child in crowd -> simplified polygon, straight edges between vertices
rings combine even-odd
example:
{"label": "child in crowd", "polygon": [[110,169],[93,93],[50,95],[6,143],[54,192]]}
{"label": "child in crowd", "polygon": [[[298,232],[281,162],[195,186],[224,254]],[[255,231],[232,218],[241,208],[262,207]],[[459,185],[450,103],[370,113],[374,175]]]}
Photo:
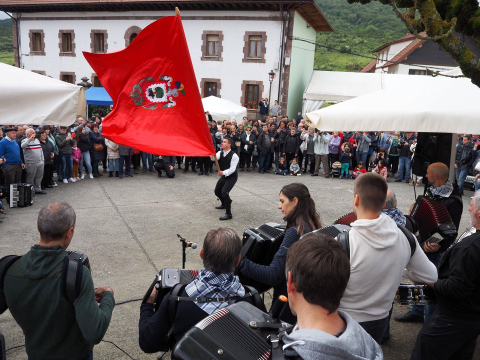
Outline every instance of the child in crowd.
{"label": "child in crowd", "polygon": [[297,160],[298,159],[294,158],[291,163],[290,168],[290,175],[299,176],[301,175],[300,171],[300,167],[297,162]]}
{"label": "child in crowd", "polygon": [[355,179],[362,174],[367,172],[365,168],[364,167],[364,162],[360,160],[352,175],[352,178]]}
{"label": "child in crowd", "polygon": [[278,168],[275,169],[275,173],[279,175],[287,175],[288,173],[287,165],[285,161],[285,159],[283,156],[279,158],[279,161]]}
{"label": "child in crowd", "polygon": [[79,176],[79,166],[82,158],[82,154],[80,149],[77,146],[77,141],[74,141],[73,147],[72,148],[73,168],[73,172],[72,176],[75,180],[80,181],[81,179]]}
{"label": "child in crowd", "polygon": [[352,155],[350,152],[350,148],[349,146],[345,146],[344,148],[344,152],[342,152],[339,158],[339,161],[342,165],[341,170],[341,174],[340,178],[344,178],[343,177],[347,179],[349,176],[349,168],[350,162]]}
{"label": "child in crowd", "polygon": [[372,172],[374,172],[380,175],[382,175],[387,181],[388,173],[387,168],[383,159],[380,159],[377,164],[377,165]]}

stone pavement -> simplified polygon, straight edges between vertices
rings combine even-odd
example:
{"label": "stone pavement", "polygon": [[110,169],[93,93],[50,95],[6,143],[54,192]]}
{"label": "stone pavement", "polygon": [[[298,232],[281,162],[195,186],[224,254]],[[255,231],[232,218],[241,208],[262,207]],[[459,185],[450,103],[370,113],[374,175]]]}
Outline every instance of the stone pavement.
{"label": "stone pavement", "polygon": [[[307,185],[319,211],[323,224],[328,225],[341,216],[351,211],[354,181],[313,177],[308,174],[298,177],[251,173],[240,173],[238,181],[231,194],[232,200],[233,219],[225,222],[218,221],[223,211],[213,209],[218,204],[213,192],[218,175],[200,176],[191,172],[184,174],[178,171],[175,179],[157,178],[155,173],[139,174],[132,178],[123,179],[103,177],[99,179],[87,179],[75,184],[60,184],[56,189],[49,189],[47,196],[35,196],[33,207],[9,209],[0,228],[0,257],[9,254],[24,254],[34,244],[38,242],[36,219],[40,208],[49,202],[66,201],[74,207],[77,215],[77,222],[75,235],[69,249],[85,252],[90,258],[95,286],[107,285],[113,288],[117,303],[142,297],[159,269],[181,267],[181,245],[177,237],[177,233],[200,246],[197,250],[187,249],[187,268],[199,269],[202,265],[198,254],[205,235],[210,229],[224,226],[233,227],[241,236],[245,229],[258,226],[269,221],[282,222],[281,212],[277,208],[279,192],[283,185],[295,182],[301,182]],[[140,301],[116,305],[109,329],[104,339],[115,343],[136,359],[156,359],[156,355],[145,354],[138,348],[138,323]],[[383,347],[385,359],[409,359],[420,324],[401,325],[392,320],[391,339]],[[7,347],[24,344],[24,336],[8,311],[0,316],[0,331],[6,337]],[[415,199],[412,187],[404,183],[395,183],[389,178],[389,185],[397,194],[399,208],[406,213]],[[110,343],[103,342],[94,347],[94,359],[130,359]],[[461,232],[469,226],[468,206],[472,193],[466,190]],[[11,350],[7,355],[8,360],[26,359],[25,348]],[[407,312],[406,307],[394,306],[394,314]],[[480,359],[478,350],[474,359]]]}

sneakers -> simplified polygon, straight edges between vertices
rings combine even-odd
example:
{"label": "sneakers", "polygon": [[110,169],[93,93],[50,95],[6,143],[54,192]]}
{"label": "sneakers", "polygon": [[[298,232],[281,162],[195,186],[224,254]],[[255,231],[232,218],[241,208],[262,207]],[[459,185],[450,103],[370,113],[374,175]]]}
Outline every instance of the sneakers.
{"label": "sneakers", "polygon": [[[76,180],[72,178],[70,178],[69,181],[73,183],[77,181]],[[65,178],[64,181],[65,183]]]}
{"label": "sneakers", "polygon": [[57,187],[58,186],[56,182],[52,182],[54,183],[50,185],[53,187]]}
{"label": "sneakers", "polygon": [[424,317],[415,315],[410,312],[406,313],[407,314],[396,316],[394,317],[396,321],[401,322],[421,323],[424,323]]}
{"label": "sneakers", "polygon": [[78,177],[74,179],[77,181],[81,181],[83,179],[79,177]]}
{"label": "sneakers", "polygon": [[80,180],[82,180],[86,177],[85,176],[83,173],[80,178]]}
{"label": "sneakers", "polygon": [[89,178],[91,179],[95,178],[93,176],[93,174],[89,174]]}
{"label": "sneakers", "polygon": [[68,180],[67,179],[63,179],[63,183],[68,184]]}

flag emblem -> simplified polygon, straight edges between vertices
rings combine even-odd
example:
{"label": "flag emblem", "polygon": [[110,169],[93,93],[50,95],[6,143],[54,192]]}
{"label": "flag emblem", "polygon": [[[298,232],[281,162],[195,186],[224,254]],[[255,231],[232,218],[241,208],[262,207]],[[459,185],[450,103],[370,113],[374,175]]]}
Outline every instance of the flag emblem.
{"label": "flag emblem", "polygon": [[130,97],[137,106],[141,106],[146,109],[154,110],[161,106],[162,109],[172,108],[177,104],[173,99],[181,94],[185,97],[184,85],[179,81],[173,82],[173,78],[169,76],[159,76],[159,81],[152,77],[148,77],[143,79],[137,84],[133,88],[130,94]]}

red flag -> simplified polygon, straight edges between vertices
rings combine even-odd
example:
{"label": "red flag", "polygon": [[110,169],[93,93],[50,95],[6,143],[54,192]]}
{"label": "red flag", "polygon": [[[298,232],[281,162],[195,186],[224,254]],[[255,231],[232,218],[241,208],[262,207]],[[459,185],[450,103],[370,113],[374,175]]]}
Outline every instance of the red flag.
{"label": "red flag", "polygon": [[102,122],[102,136],[120,144],[158,155],[196,156],[210,156],[215,154],[211,137],[201,100],[180,16],[162,17],[144,29],[126,49],[108,54],[83,53],[114,102],[113,110]]}

